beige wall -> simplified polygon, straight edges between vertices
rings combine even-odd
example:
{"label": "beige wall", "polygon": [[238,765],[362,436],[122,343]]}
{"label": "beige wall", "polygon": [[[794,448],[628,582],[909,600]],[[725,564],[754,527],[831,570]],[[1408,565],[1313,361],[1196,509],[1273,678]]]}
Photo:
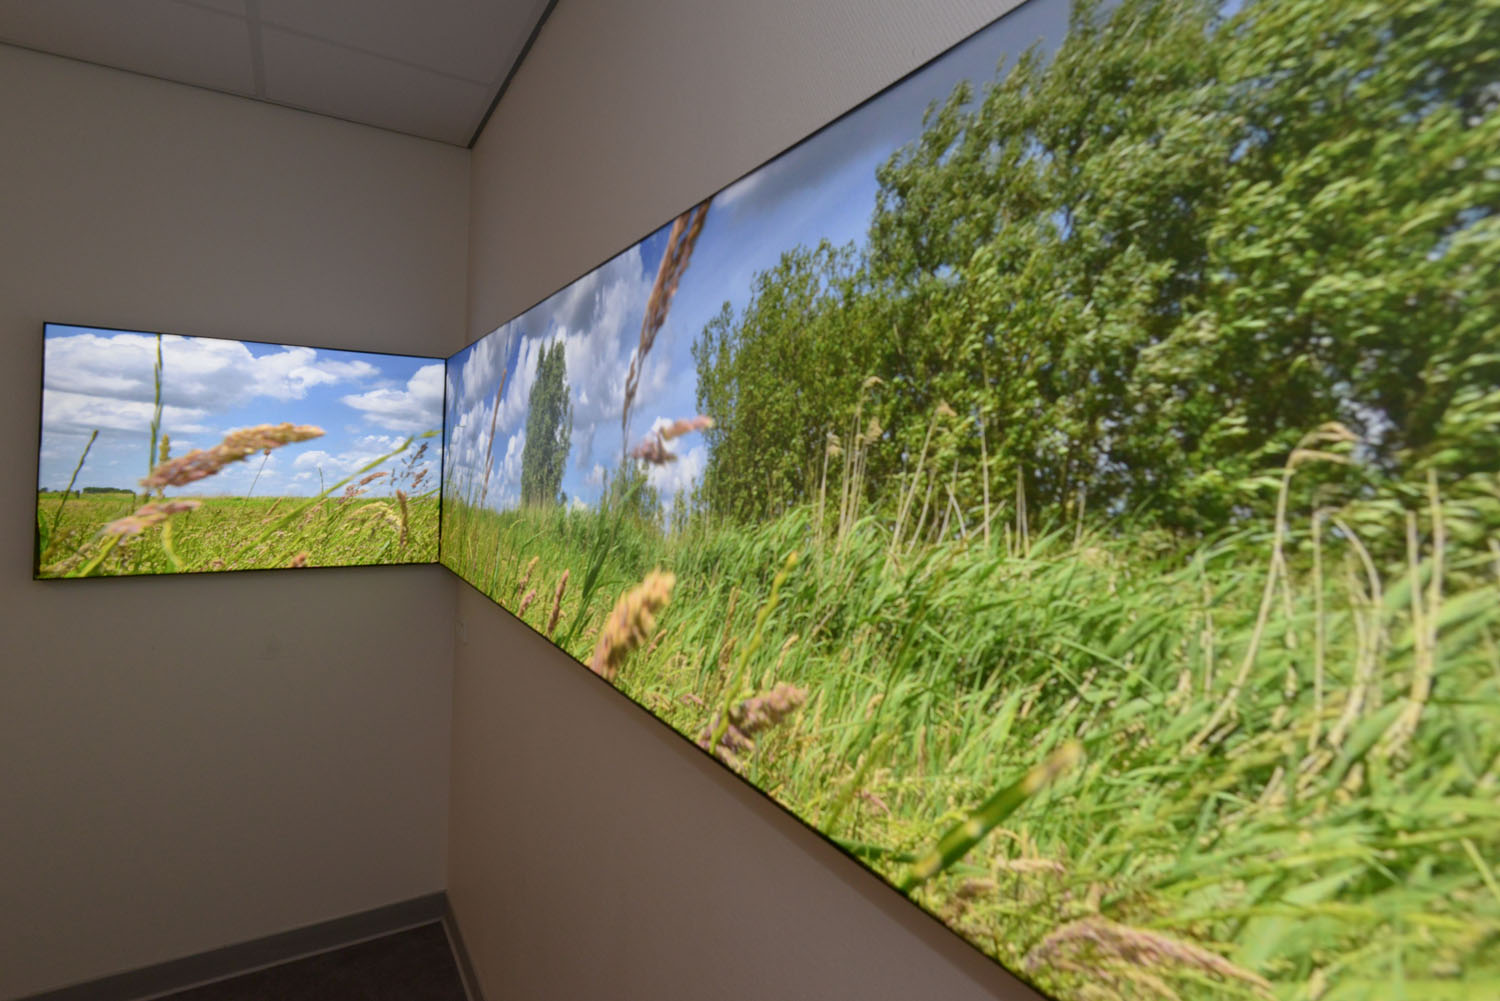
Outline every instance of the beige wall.
{"label": "beige wall", "polygon": [[445,860],[454,582],[436,566],[125,581],[30,581],[42,322],[48,319],[386,351],[446,354],[460,345],[464,314],[468,155],[462,150],[0,46],[0,415],[0,465],[9,470],[0,498],[0,862],[0,997],[13,997],[213,948],[443,889]]}
{"label": "beige wall", "polygon": [[[449,892],[483,987],[490,998],[905,998],[1034,997],[1017,982],[868,873],[466,586],[459,597],[460,640],[456,658]],[[478,337],[1014,5],[1012,0],[820,0],[638,0],[565,0],[559,3],[476,148],[472,168],[469,336]]]}

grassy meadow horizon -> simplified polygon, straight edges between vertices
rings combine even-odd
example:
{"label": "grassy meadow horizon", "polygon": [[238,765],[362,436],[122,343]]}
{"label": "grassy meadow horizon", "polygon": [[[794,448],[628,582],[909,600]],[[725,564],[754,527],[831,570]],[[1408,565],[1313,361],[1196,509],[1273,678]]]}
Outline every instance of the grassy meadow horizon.
{"label": "grassy meadow horizon", "polygon": [[1500,3],[1408,0],[1373,7],[1350,0],[1128,0],[1106,4],[1034,0],[466,348],[447,367],[442,563],[1023,978],[1057,999],[1455,999],[1500,994],[1500,688],[1500,176],[1487,166],[1500,142]]}

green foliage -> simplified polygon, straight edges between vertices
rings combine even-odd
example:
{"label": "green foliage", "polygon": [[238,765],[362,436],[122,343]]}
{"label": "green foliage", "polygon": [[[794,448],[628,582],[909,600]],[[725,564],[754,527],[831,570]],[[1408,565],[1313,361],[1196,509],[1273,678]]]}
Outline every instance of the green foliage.
{"label": "green foliage", "polygon": [[571,444],[572,410],[566,382],[566,362],[563,342],[559,340],[548,346],[544,346],[538,356],[536,378],[530,394],[521,469],[521,500],[524,505],[555,505],[561,500],[561,484]]}
{"label": "green foliage", "polygon": [[751,521],[781,511],[816,489],[827,434],[855,404],[872,342],[860,318],[869,308],[859,295],[853,248],[835,248],[825,241],[811,251],[796,249],[786,252],[773,270],[756,276],[749,303],[737,318],[727,303],[692,346],[698,373],[697,394],[699,410],[715,419],[715,426],[704,433],[710,457],[701,489],[703,501],[716,513]]}
{"label": "green foliage", "polygon": [[[883,434],[870,449],[867,489],[894,509],[944,402],[959,415],[929,455],[962,512],[980,509],[986,492],[1019,485],[1031,507],[1064,519],[1137,511],[1170,528],[1213,532],[1265,507],[1244,479],[1283,462],[1304,433],[1331,420],[1355,430],[1376,474],[1420,483],[1429,467],[1474,497],[1495,491],[1495,392],[1500,386],[1500,240],[1497,93],[1500,3],[1447,0],[1260,0],[1225,22],[1210,0],[1125,0],[1105,18],[1091,1],[1077,5],[1068,39],[1049,62],[1031,52],[978,92],[966,83],[929,112],[922,137],[885,162],[866,248],[794,250],[758,279],[743,315],[720,314],[697,341],[701,408],[716,419],[703,495],[711,511],[756,518],[815,496],[825,434],[847,428],[864,377],[882,377],[870,406]],[[1324,487],[1346,496],[1368,487],[1331,468]]]}
{"label": "green foliage", "polygon": [[627,459],[618,466],[606,486],[600,501],[600,509],[620,513],[641,525],[659,531],[662,527],[662,507],[659,491],[649,483],[647,468],[643,462]]}

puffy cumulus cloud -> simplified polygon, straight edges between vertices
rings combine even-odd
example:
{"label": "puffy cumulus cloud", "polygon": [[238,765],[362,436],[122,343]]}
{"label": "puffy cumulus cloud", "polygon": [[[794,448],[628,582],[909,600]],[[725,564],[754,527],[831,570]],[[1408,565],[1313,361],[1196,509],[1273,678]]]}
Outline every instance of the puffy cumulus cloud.
{"label": "puffy cumulus cloud", "polygon": [[[480,339],[470,346],[457,366],[457,376],[448,398],[461,409],[465,409],[486,398],[492,399],[498,388],[501,375],[510,352],[511,329],[516,321],[512,321]],[[454,379],[453,371],[449,371],[449,378]]]}
{"label": "puffy cumulus cloud", "polygon": [[462,495],[477,500],[490,442],[491,419],[496,394],[499,389],[510,338],[507,325],[478,340],[447,365],[447,378],[449,387],[447,421],[448,440],[445,452],[447,463],[446,475]]}
{"label": "puffy cumulus cloud", "polygon": [[[654,277],[654,267],[648,268],[637,245],[581,278],[555,297],[537,308],[551,313],[550,329],[563,339],[568,380],[573,402],[575,430],[619,421],[630,362],[638,345],[640,326]],[[641,377],[642,394],[665,378],[665,365],[650,356]],[[579,456],[580,468],[586,468],[587,456]]]}
{"label": "puffy cumulus cloud", "polygon": [[[648,271],[638,245],[614,258],[474,344],[458,363],[450,405],[449,463],[457,481],[477,484],[485,465],[493,416],[497,454],[500,440],[517,441],[516,434],[524,427],[541,351],[555,343],[562,342],[573,420],[571,459],[577,469],[587,470],[596,463],[595,441],[601,428],[617,428],[623,403],[625,383],[655,271],[654,263]],[[642,370],[638,398],[645,401],[668,383],[668,364],[657,352],[650,356]],[[492,410],[502,372],[507,379],[498,414]],[[509,496],[496,480],[490,487],[489,502]],[[501,456],[496,454],[494,476],[500,476]],[[519,478],[513,483],[519,496]]]}
{"label": "puffy cumulus cloud", "polygon": [[[48,388],[43,391],[43,426],[48,434],[86,434],[93,430],[149,433],[154,413],[154,403],[150,400],[127,400]],[[204,421],[209,416],[207,408],[163,405],[163,429],[170,434],[206,432],[212,430]]]}
{"label": "puffy cumulus cloud", "polygon": [[595,463],[586,477],[585,482],[587,486],[598,488],[603,486],[606,475],[605,467],[601,464]]}
{"label": "puffy cumulus cloud", "polygon": [[[638,245],[579,281],[569,292],[578,298],[574,306],[587,305],[588,311],[572,310],[577,326],[558,328],[564,340],[568,379],[572,397],[574,426],[572,459],[578,470],[589,470],[601,459],[612,461],[620,454],[615,451],[628,373],[638,348],[641,323],[654,278],[655,267],[647,267]],[[634,407],[638,413],[646,402],[661,394],[670,379],[667,346],[675,334],[671,319],[657,335],[656,347],[641,367]]]}
{"label": "puffy cumulus cloud", "polygon": [[386,429],[402,432],[411,433],[441,426],[444,385],[443,367],[440,363],[420,367],[407,382],[404,388],[385,387],[341,397],[341,402],[363,413],[366,420]]}
{"label": "puffy cumulus cloud", "polygon": [[[303,399],[310,388],[371,378],[380,372],[367,361],[324,356],[312,348],[283,346],[257,357],[240,341],[167,336],[162,339],[164,404],[177,407],[222,410],[243,404],[260,395],[279,400]],[[156,336],[136,333],[82,333],[47,337],[45,349],[46,389],[127,401],[153,403],[155,394]]]}
{"label": "puffy cumulus cloud", "polygon": [[487,502],[503,509],[513,507],[519,503],[522,459],[526,436],[523,428],[510,436],[504,447],[503,455],[498,455],[492,469]]}
{"label": "puffy cumulus cloud", "polygon": [[327,472],[336,472],[340,470],[343,464],[341,460],[325,450],[319,449],[315,449],[300,453],[293,462],[295,468],[306,470],[310,470],[322,468]]}
{"label": "puffy cumulus cloud", "polygon": [[446,475],[456,486],[461,495],[476,499],[481,488],[480,480],[483,475],[490,444],[489,437],[491,416],[494,407],[492,399],[480,400],[460,410],[450,408],[447,446],[445,452],[447,468]]}
{"label": "puffy cumulus cloud", "polygon": [[763,166],[731,183],[713,197],[712,206],[721,209],[744,201],[765,184],[770,172]]}
{"label": "puffy cumulus cloud", "polygon": [[701,479],[706,463],[706,447],[700,444],[679,455],[677,461],[659,466],[652,466],[648,473],[648,483],[658,491],[664,504],[669,503],[678,492],[690,489]]}
{"label": "puffy cumulus cloud", "polygon": [[[353,442],[347,449],[334,453],[321,449],[312,449],[298,454],[291,462],[292,469],[296,471],[294,479],[309,482],[317,480],[320,470],[325,485],[330,486],[344,477],[349,476],[397,448],[406,439],[402,435],[366,435]],[[420,446],[414,444],[408,450],[377,468],[392,473]],[[434,477],[437,471],[435,457],[430,451],[428,456],[414,468],[413,472],[424,467],[429,468],[428,477]],[[366,489],[378,492],[387,492],[390,487],[390,478],[383,478]]]}
{"label": "puffy cumulus cloud", "polygon": [[482,430],[487,428],[491,406],[484,404],[478,404],[460,412],[451,413],[448,428],[449,438],[446,450],[450,467],[474,467],[477,473],[479,454],[479,446]]}

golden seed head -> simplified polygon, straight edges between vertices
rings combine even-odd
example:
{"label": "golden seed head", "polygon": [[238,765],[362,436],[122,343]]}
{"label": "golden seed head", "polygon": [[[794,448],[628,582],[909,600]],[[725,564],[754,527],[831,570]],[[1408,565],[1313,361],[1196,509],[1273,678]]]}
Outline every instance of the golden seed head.
{"label": "golden seed head", "polygon": [[652,434],[636,445],[629,453],[631,457],[659,466],[675,461],[679,456],[667,450],[660,435]]}
{"label": "golden seed head", "polygon": [[565,569],[557,585],[554,597],[554,603],[548,620],[546,632],[550,636],[554,633],[559,622],[563,600],[570,574],[569,570]]}
{"label": "golden seed head", "polygon": [[313,426],[284,423],[276,425],[265,424],[230,432],[221,443],[207,450],[195,449],[181,456],[161,461],[140,484],[149,489],[160,489],[169,486],[183,486],[217,473],[225,464],[242,460],[258,451],[267,452],[279,446],[323,436],[324,430]]}
{"label": "golden seed head", "polygon": [[162,522],[172,515],[193,510],[200,506],[201,501],[186,499],[180,499],[145,504],[129,515],[108,523],[101,530],[102,534],[127,538],[138,535],[146,529]]}
{"label": "golden seed head", "polygon": [[1118,961],[1149,971],[1174,966],[1184,967],[1248,984],[1269,996],[1271,985],[1262,977],[1233,963],[1222,956],[1189,941],[1175,938],[1156,931],[1119,924],[1096,914],[1063,925],[1055,929],[1027,954],[1022,963],[1029,973],[1046,966],[1075,969],[1087,967],[1086,957],[1101,961]]}
{"label": "golden seed head", "polygon": [[601,633],[589,664],[591,670],[610,681],[615,679],[627,655],[649,636],[655,625],[655,615],[668,603],[675,578],[673,573],[653,570],[646,577],[643,582],[622,596],[610,614]]}
{"label": "golden seed head", "polygon": [[783,682],[776,685],[769,691],[746,699],[729,709],[727,726],[715,745],[713,735],[724,722],[722,714],[717,714],[700,736],[697,744],[737,769],[741,763],[739,756],[754,750],[756,735],[776,725],[805,703],[808,694],[805,689]]}
{"label": "golden seed head", "polygon": [[539,560],[539,555],[534,555],[527,564],[515,588],[515,593],[520,594],[526,587],[529,581],[533,571]]}
{"label": "golden seed head", "polygon": [[706,415],[697,415],[690,418],[681,418],[660,429],[659,434],[663,440],[669,441],[688,433],[706,430],[714,426],[714,421]]}

